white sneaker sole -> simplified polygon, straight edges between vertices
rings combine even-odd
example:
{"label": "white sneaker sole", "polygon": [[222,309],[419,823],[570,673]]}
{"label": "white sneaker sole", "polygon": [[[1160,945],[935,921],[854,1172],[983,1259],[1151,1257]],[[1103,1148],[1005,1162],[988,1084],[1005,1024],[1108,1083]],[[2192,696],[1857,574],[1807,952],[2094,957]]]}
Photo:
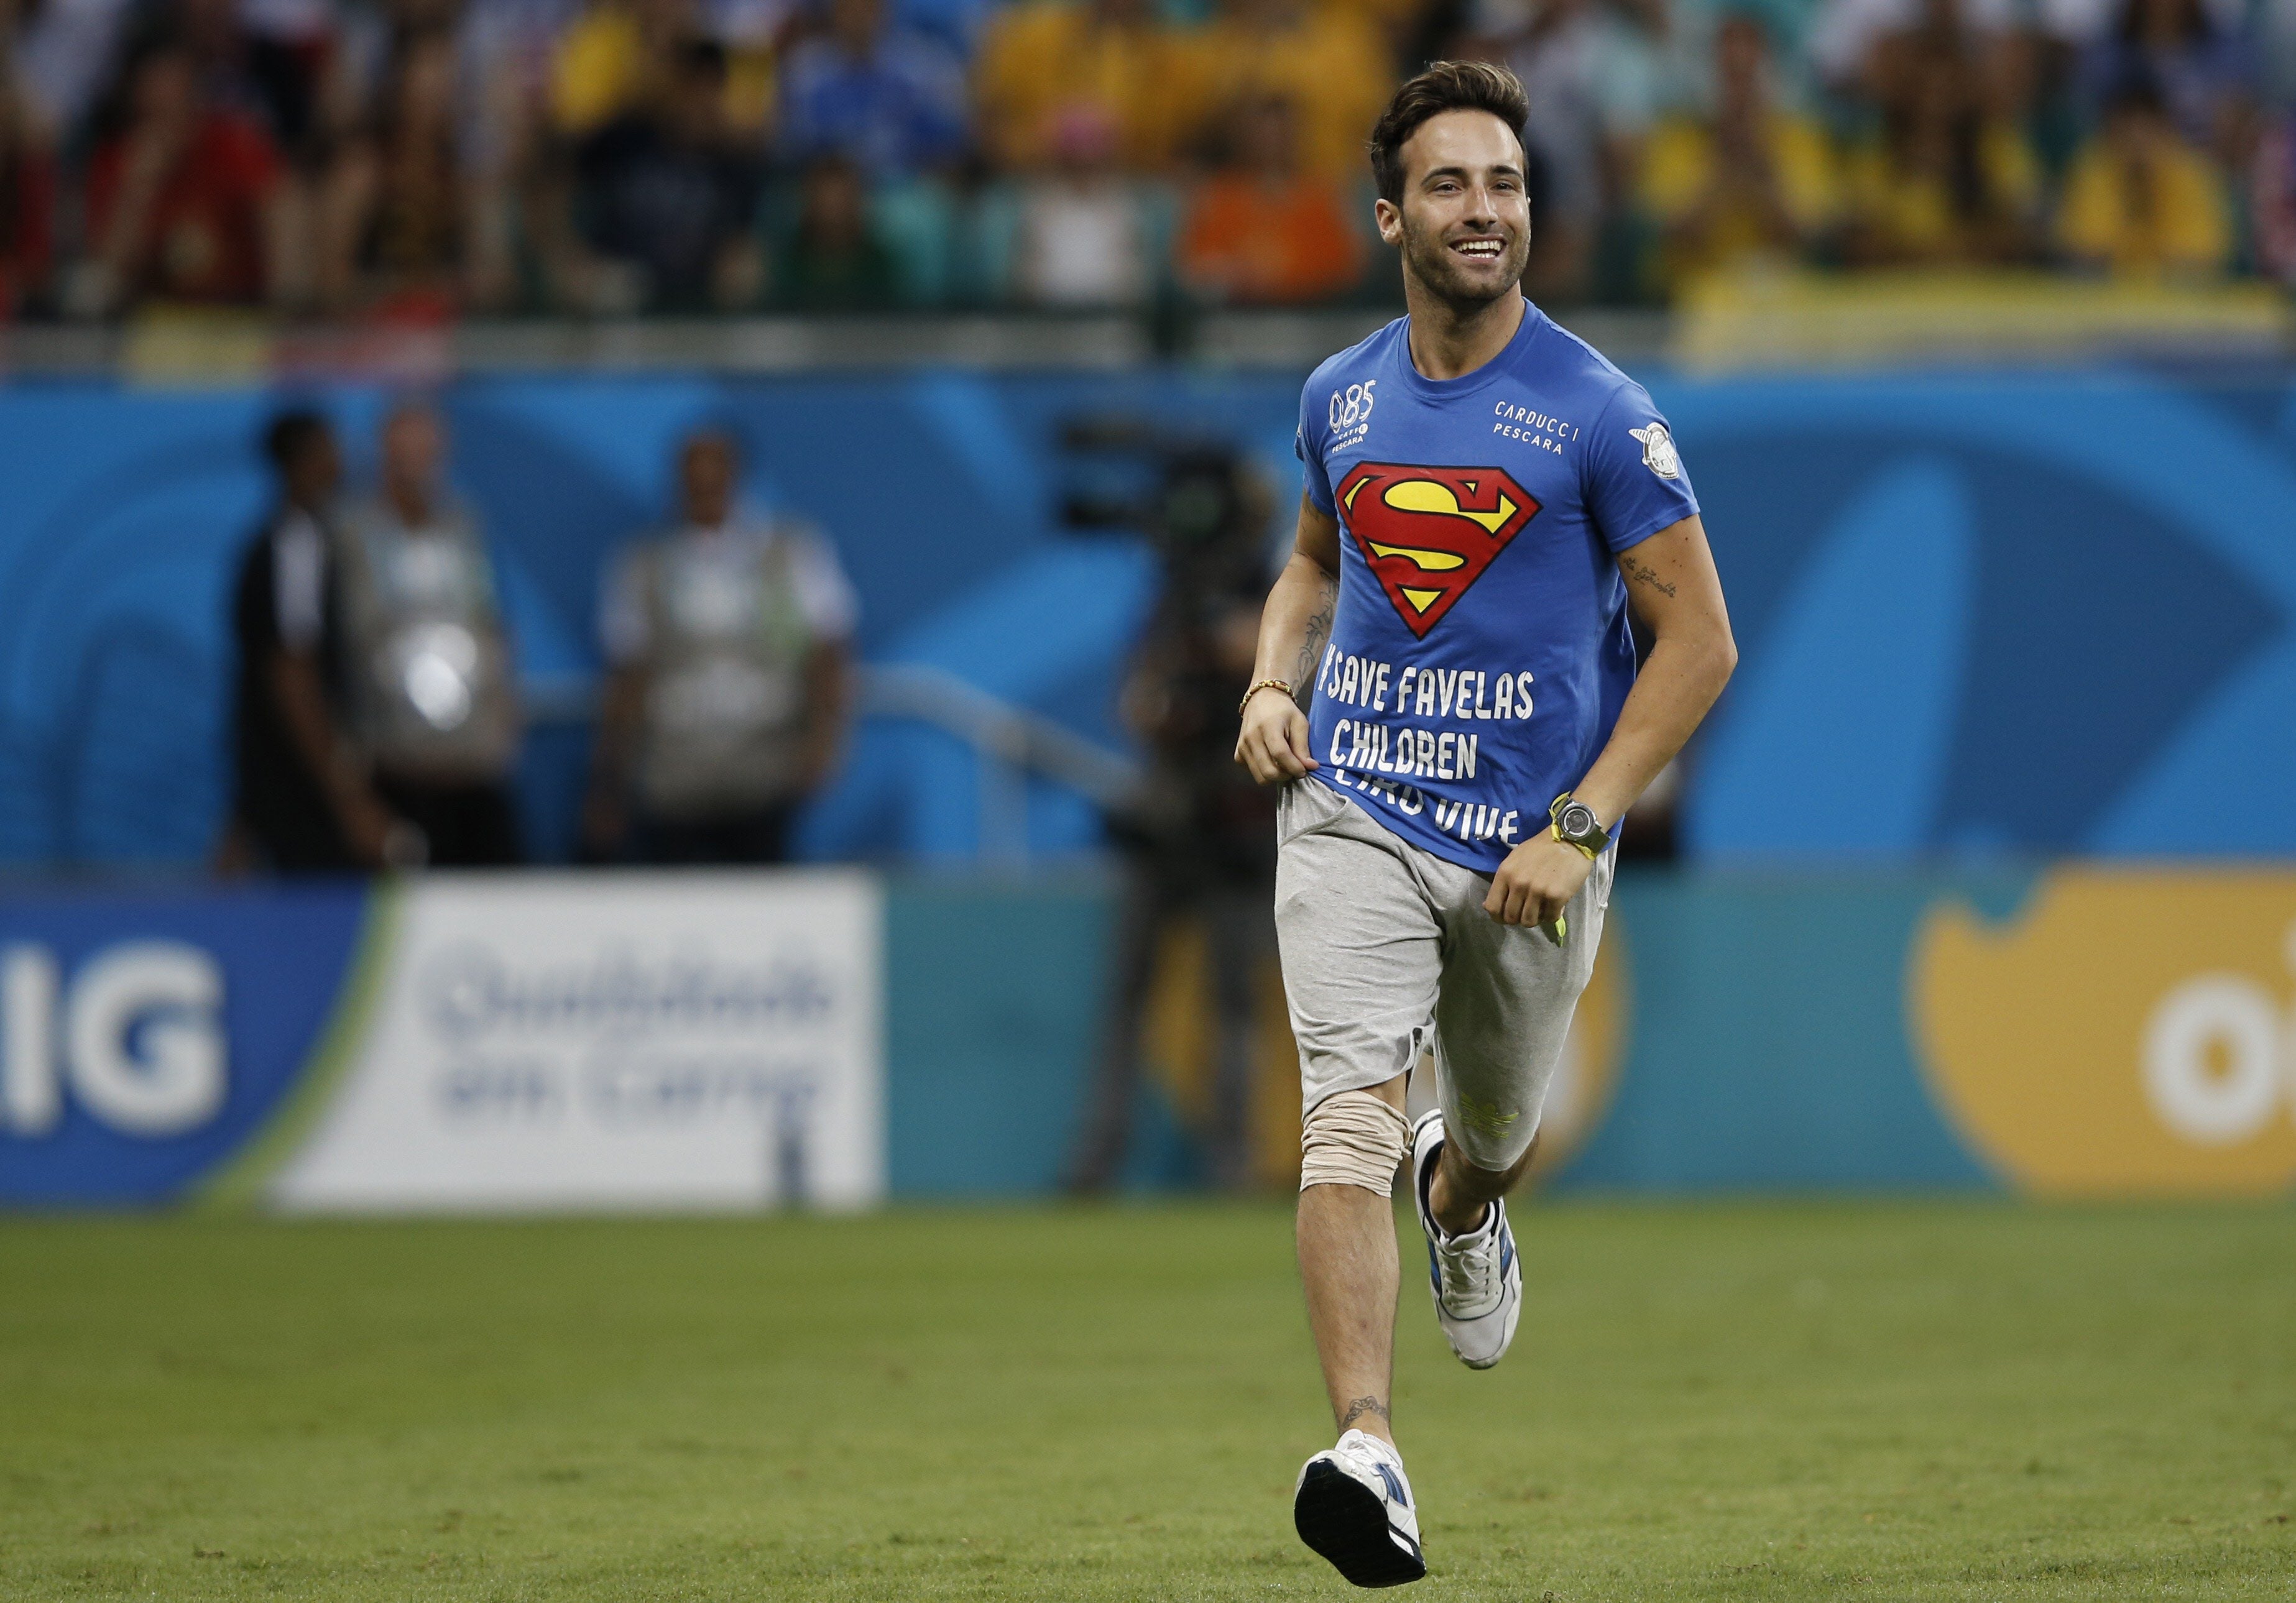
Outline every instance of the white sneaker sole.
{"label": "white sneaker sole", "polygon": [[1304,1543],[1335,1566],[1343,1577],[1360,1588],[1385,1588],[1423,1579],[1427,1570],[1418,1546],[1390,1525],[1383,1499],[1320,1454],[1305,1466],[1295,1493],[1295,1527]]}

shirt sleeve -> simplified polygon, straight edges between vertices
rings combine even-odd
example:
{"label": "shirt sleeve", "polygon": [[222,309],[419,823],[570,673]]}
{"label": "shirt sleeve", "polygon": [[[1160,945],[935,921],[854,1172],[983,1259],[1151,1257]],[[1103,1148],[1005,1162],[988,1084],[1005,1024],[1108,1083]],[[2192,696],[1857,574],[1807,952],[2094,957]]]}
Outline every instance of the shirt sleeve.
{"label": "shirt sleeve", "polygon": [[840,641],[849,638],[858,625],[858,599],[830,542],[810,530],[791,531],[791,576],[800,607],[812,633],[820,639]]}
{"label": "shirt sleeve", "polygon": [[297,517],[281,525],[272,540],[273,616],[277,643],[289,652],[308,653],[318,649],[324,626],[324,551],[321,534],[308,518]]}
{"label": "shirt sleeve", "polygon": [[631,549],[621,552],[610,567],[601,591],[598,625],[601,650],[610,667],[626,667],[642,659],[651,649],[650,626],[640,575],[637,551]]}
{"label": "shirt sleeve", "polygon": [[1323,458],[1322,441],[1318,429],[1323,421],[1312,402],[1317,374],[1303,388],[1300,420],[1295,435],[1295,454],[1302,461],[1305,495],[1310,503],[1327,516],[1336,517],[1336,503]]}
{"label": "shirt sleeve", "polygon": [[1611,552],[1622,552],[1700,510],[1668,424],[1640,384],[1621,384],[1597,420],[1589,441],[1585,495],[1590,517]]}

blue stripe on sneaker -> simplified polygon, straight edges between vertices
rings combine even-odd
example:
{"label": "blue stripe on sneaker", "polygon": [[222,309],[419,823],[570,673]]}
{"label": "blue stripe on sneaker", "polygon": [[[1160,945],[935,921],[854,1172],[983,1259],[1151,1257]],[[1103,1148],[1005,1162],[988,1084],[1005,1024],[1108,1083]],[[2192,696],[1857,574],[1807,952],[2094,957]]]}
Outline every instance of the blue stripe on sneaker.
{"label": "blue stripe on sneaker", "polygon": [[1407,1509],[1410,1505],[1408,1492],[1399,1478],[1385,1462],[1378,1462],[1374,1466],[1386,1487],[1389,1497]]}

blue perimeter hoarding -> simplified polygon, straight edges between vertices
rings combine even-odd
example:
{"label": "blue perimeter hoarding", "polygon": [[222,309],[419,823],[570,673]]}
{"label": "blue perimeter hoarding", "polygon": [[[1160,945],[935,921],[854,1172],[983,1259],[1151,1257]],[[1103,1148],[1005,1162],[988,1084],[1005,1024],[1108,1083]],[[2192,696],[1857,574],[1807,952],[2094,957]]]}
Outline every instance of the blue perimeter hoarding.
{"label": "blue perimeter hoarding", "polygon": [[[2046,1195],[2285,1194],[2296,1174],[2296,871],[2082,867],[2029,874],[1631,872],[1621,876],[1595,986],[1583,1006],[1568,1128],[1550,1111],[1558,1187],[1650,1191],[2004,1188]],[[443,875],[400,887],[47,894],[0,903],[0,1206],[296,1202],[275,1181],[327,1141],[380,1155],[384,1194],[455,1141],[466,1165],[530,1136],[512,1104],[422,1113],[467,1075],[453,1052],[418,1070],[408,1045],[435,1001],[407,945],[426,922],[452,945],[498,926],[536,969],[534,995],[589,996],[593,975],[630,972],[630,923],[608,898],[643,889],[625,876],[549,877],[552,936],[571,934],[577,965],[552,969],[499,904],[536,895],[529,879]],[[1105,886],[915,879],[884,887],[882,927],[821,971],[857,1011],[842,1061],[883,1087],[859,1102],[869,1198],[1017,1197],[1051,1191],[1075,1133],[1100,1009],[1111,897]],[[824,927],[798,898],[877,894],[864,876],[765,875],[649,882],[652,907],[714,899],[718,963],[768,955],[773,938],[819,943]],[[1166,1184],[1190,1173],[1190,1144],[1166,1075],[1144,1093],[1133,1183]],[[657,1032],[647,1084],[689,1088],[728,1117],[743,1117],[742,1084]],[[659,1194],[585,1168],[630,1147],[573,1150],[570,1185],[517,1206],[661,1206]],[[615,1018],[567,1016],[572,1062],[632,1038]],[[770,1018],[742,1034],[742,1050],[785,1059],[800,1040]],[[767,1206],[775,1194],[734,1188],[676,1206]],[[1270,1117],[1263,1151],[1297,1151],[1289,1121]],[[515,1054],[486,1072],[527,1079],[547,1066]],[[372,1097],[376,1075],[404,1091],[395,1110]],[[465,1183],[443,1206],[486,1206]],[[340,1188],[316,1206],[367,1206]],[[673,929],[663,951],[693,953],[692,938]]]}
{"label": "blue perimeter hoarding", "polygon": [[[2094,372],[1704,380],[1647,372],[1702,497],[1741,638],[1742,669],[1700,744],[1685,838],[1693,858],[1864,860],[2296,854],[2296,389],[2283,372],[2226,380],[2119,367]],[[1138,541],[1060,529],[1060,423],[1080,412],[1124,413],[1240,442],[1291,503],[1296,380],[1168,370],[1105,377],[955,373],[777,380],[473,378],[447,390],[458,482],[496,542],[525,673],[543,689],[579,693],[595,670],[595,583],[614,547],[664,514],[673,441],[702,420],[731,423],[750,445],[761,496],[813,519],[836,539],[864,600],[861,648],[873,660],[931,665],[1113,745],[1117,668],[1155,585],[1155,563]],[[214,842],[226,805],[227,588],[265,494],[252,441],[275,397],[253,390],[192,393],[56,382],[0,390],[0,863],[196,863]],[[980,793],[967,748],[935,729],[874,720],[802,831],[810,855],[932,862],[972,854]],[[546,855],[567,849],[585,752],[579,727],[557,727],[533,740],[523,784],[531,834]],[[1052,854],[1095,843],[1099,821],[1077,796],[1046,786],[1031,796],[1031,845]],[[360,458],[387,397],[369,388],[324,392]]]}

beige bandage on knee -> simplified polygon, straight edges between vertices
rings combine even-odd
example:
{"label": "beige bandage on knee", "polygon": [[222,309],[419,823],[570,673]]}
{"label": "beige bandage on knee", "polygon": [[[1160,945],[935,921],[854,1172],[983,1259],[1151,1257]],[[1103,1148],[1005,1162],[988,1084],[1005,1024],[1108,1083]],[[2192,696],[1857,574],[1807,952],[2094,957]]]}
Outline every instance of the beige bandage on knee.
{"label": "beige bandage on knee", "polygon": [[1321,1184],[1355,1185],[1385,1197],[1391,1195],[1395,1175],[1409,1140],[1409,1125],[1404,1115],[1372,1092],[1359,1090],[1337,1092],[1316,1104],[1304,1117],[1300,1189]]}

